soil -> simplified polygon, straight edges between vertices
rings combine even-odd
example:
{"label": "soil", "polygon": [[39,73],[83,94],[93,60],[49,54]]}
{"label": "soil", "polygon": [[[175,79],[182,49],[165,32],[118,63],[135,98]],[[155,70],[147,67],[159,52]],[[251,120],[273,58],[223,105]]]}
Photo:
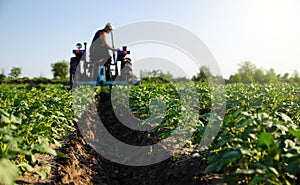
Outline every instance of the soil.
{"label": "soil", "polygon": [[[199,154],[189,155],[189,148],[184,148],[176,153],[181,157],[171,157],[159,163],[146,166],[129,166],[116,163],[106,159],[97,153],[87,142],[83,136],[78,131],[78,134],[70,136],[67,140],[63,141],[63,147],[59,150],[70,157],[68,158],[56,157],[44,155],[45,160],[49,162],[45,165],[51,166],[51,172],[47,179],[42,180],[37,174],[30,174],[26,173],[19,177],[16,184],[32,184],[39,185],[46,184],[79,185],[83,184],[86,185],[92,184],[103,185],[164,185],[184,185],[203,184],[226,185],[223,181],[223,174],[204,174],[203,172],[207,164],[202,161]],[[105,125],[108,130],[113,129],[112,133],[118,133],[118,139],[130,144],[138,142],[141,145],[160,142],[156,134],[147,132],[135,132],[133,131],[128,134],[128,129],[118,124],[118,119],[114,117],[105,118],[106,113],[111,111],[111,104],[105,102],[96,102],[98,113],[102,119],[106,120]],[[83,121],[87,122],[94,119],[91,115],[83,116]],[[111,98],[106,94],[102,94],[101,100]]]}

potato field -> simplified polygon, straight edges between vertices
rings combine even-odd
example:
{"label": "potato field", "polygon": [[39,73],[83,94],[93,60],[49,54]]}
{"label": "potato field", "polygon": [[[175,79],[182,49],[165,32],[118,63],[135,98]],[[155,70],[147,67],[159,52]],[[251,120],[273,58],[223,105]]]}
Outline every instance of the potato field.
{"label": "potato field", "polygon": [[[55,84],[0,84],[0,184],[141,184],[270,184],[274,185],[289,184],[300,184],[300,85],[283,83],[267,84],[225,84],[224,89],[204,83],[187,83],[146,82],[136,86],[114,86],[111,91],[107,88],[95,87],[92,92],[93,102],[84,101],[88,93],[82,93],[75,101],[85,105],[77,108],[74,104],[74,95],[77,87],[71,91],[66,86]],[[159,142],[175,134],[189,135],[181,148],[177,150],[167,159],[156,164],[140,167],[128,166],[114,163],[98,154],[82,137],[79,123],[89,120],[83,117],[89,109],[90,104],[96,105],[98,113],[107,129],[117,138],[131,144],[147,145]],[[113,117],[120,104],[128,103],[132,114],[144,124],[156,122],[157,124],[152,130],[139,132],[116,123],[117,119]],[[214,117],[220,121],[215,134],[210,138],[204,134],[206,129],[215,126],[209,122]],[[196,147],[207,140],[213,140],[206,147]],[[213,92],[223,92],[219,94],[224,101],[220,101]],[[196,102],[183,100],[197,98]],[[118,92],[127,91],[127,96]],[[109,104],[113,99],[115,104]],[[151,115],[155,113],[156,117]]]}

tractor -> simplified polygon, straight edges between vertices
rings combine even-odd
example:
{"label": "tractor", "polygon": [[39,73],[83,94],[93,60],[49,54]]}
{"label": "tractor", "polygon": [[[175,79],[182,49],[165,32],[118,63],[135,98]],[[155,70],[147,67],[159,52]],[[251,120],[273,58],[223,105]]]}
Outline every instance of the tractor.
{"label": "tractor", "polygon": [[103,64],[98,63],[100,62],[94,62],[88,61],[86,55],[87,48],[87,44],[88,43],[84,42],[84,47],[82,50],[82,44],[77,42],[76,47],[78,48],[73,50],[73,54],[76,56],[70,59],[70,81],[68,84],[72,87],[80,85],[106,86],[121,85],[139,85],[141,81],[133,81],[132,66],[131,59],[127,56],[131,52],[127,50],[127,46],[123,46],[121,50],[117,51],[117,57],[113,52],[113,59],[109,60]]}

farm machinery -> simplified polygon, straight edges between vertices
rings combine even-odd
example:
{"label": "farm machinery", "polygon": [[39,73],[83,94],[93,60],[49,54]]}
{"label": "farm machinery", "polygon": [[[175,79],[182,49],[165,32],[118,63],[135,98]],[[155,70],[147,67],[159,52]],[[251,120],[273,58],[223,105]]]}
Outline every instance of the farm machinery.
{"label": "farm machinery", "polygon": [[121,50],[117,51],[117,56],[113,55],[113,57],[103,63],[97,62],[88,61],[86,55],[87,48],[87,44],[88,43],[84,42],[84,47],[82,50],[82,44],[77,42],[76,47],[78,48],[73,50],[73,54],[76,56],[70,59],[70,80],[69,84],[71,87],[81,85],[105,86],[122,85],[136,85],[140,84],[140,81],[134,81],[132,71],[132,66],[131,59],[127,56],[131,52],[127,50],[127,46],[123,46]]}

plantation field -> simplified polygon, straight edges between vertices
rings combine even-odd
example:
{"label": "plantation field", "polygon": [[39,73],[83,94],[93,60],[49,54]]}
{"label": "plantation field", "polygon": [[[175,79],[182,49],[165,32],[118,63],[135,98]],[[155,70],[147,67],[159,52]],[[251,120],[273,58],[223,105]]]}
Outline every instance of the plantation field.
{"label": "plantation field", "polygon": [[[156,166],[149,167],[147,172],[141,170],[136,173],[121,175],[121,171],[131,171],[126,167],[121,167],[97,157],[91,149],[87,149],[89,158],[92,154],[104,172],[98,172],[105,176],[99,180],[107,184],[134,184],[174,184],[179,183],[198,184],[213,183],[204,178],[210,174],[217,174],[222,177],[222,182],[229,184],[300,184],[300,85],[282,84],[227,84],[224,89],[217,86],[210,86],[206,84],[188,84],[152,83],[148,82],[135,87],[114,87],[108,99],[103,96],[103,92],[108,93],[107,89],[96,88],[95,91],[85,91],[79,88],[72,91],[61,85],[12,85],[6,84],[0,85],[0,181],[4,184],[13,184],[18,177],[30,173],[37,174],[40,179],[47,179],[58,174],[52,171],[46,156],[54,156],[58,159],[68,159],[72,158],[66,150],[61,150],[65,144],[65,140],[72,140],[73,136],[78,134],[76,125],[79,118],[73,115],[85,115],[89,111],[89,103],[96,104],[100,117],[104,119],[112,133],[119,139],[134,143],[148,144],[143,134],[148,133],[152,140],[161,141],[177,134],[184,144],[179,152],[175,153],[170,161],[162,162],[158,172]],[[128,105],[132,114],[141,121],[141,125],[137,125],[136,128],[152,123],[160,123],[149,132],[135,132],[131,129],[116,126],[113,118],[114,112],[103,105],[109,101],[113,101],[111,106],[115,112],[123,113],[122,105]],[[189,165],[180,170],[180,165],[187,159],[194,162],[196,155],[199,165],[194,165],[193,171]],[[214,126],[217,134],[212,137],[204,131]],[[51,183],[66,184],[64,180],[57,177]],[[198,147],[202,143],[213,139],[212,143],[206,147]],[[210,124],[213,119],[220,120],[219,125]],[[178,170],[190,179],[180,176],[176,176]],[[76,178],[69,178],[68,183],[76,183]],[[95,184],[101,184],[95,179],[86,183]],[[87,101],[89,96],[95,97],[93,102]],[[92,179],[92,175],[81,174],[82,179],[85,175]],[[73,165],[63,162],[60,166]],[[142,168],[131,168],[136,171]],[[174,179],[186,179],[184,181]]]}

